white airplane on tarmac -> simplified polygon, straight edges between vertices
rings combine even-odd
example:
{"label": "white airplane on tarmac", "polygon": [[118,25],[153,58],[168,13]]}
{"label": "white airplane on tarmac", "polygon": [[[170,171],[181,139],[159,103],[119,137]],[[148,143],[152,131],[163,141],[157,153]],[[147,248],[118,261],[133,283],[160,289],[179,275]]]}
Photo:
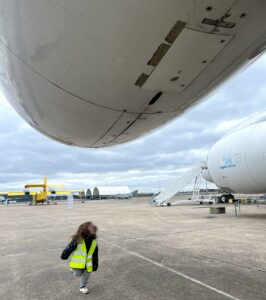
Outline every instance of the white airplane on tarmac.
{"label": "white airplane on tarmac", "polygon": [[210,148],[207,156],[207,160],[194,166],[179,178],[166,187],[167,188],[153,199],[153,204],[159,206],[167,205],[175,194],[180,191],[192,181],[195,177],[200,175],[208,181],[213,183],[225,192],[221,197],[222,202],[227,202],[229,199],[234,200],[234,193],[249,194],[259,194],[266,193],[266,178],[265,174],[266,166],[266,111],[251,116],[230,131]]}
{"label": "white airplane on tarmac", "polygon": [[205,179],[214,183],[224,191],[228,193],[222,196],[222,200],[225,202],[229,198],[233,199],[232,193],[255,194],[261,194],[266,192],[266,178],[265,174],[266,166],[266,112],[262,112],[250,117],[225,135],[225,136],[212,146],[208,154],[206,164],[204,167],[202,174]]}

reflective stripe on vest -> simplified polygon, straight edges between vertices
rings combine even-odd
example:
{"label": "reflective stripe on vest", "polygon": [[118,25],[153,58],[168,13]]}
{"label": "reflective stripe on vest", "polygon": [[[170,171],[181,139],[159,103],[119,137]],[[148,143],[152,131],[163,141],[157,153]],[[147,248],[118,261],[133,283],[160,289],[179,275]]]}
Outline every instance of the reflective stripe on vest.
{"label": "reflective stripe on vest", "polygon": [[91,244],[90,248],[87,255],[86,242],[83,240],[79,243],[77,247],[74,251],[71,256],[70,267],[71,268],[81,269],[85,269],[86,268],[88,272],[92,272],[93,270],[93,266],[92,257],[95,250],[97,246],[97,244],[96,240],[93,240]]}
{"label": "reflective stripe on vest", "polygon": [[93,269],[92,257],[97,245],[97,244],[96,240],[93,240],[90,248],[87,255],[86,263],[87,271],[92,273]]}

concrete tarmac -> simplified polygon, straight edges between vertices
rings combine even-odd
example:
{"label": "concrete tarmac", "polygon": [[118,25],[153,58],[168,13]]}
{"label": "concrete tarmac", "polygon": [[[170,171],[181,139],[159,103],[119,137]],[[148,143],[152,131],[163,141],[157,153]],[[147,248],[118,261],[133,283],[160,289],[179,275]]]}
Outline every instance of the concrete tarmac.
{"label": "concrete tarmac", "polygon": [[[186,206],[157,208],[149,206],[147,199],[120,201],[93,201],[83,204],[75,202],[74,209],[68,209],[66,203],[56,205],[32,207],[21,205],[0,206],[0,300],[48,299],[141,300],[195,299],[199,300],[218,299],[266,299],[266,207],[242,206],[240,217],[235,219],[233,206],[227,207],[227,215],[209,215],[209,209],[199,206]],[[78,281],[69,271],[67,262],[60,260],[60,254],[79,224],[89,220],[95,221],[99,228],[100,269],[91,276],[89,284],[90,295],[83,295],[79,292]]]}

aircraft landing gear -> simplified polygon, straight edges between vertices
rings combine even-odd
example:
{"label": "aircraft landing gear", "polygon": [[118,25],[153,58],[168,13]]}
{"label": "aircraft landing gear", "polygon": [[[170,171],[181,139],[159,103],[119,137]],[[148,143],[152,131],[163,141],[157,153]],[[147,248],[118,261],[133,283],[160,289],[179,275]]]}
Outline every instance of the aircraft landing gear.
{"label": "aircraft landing gear", "polygon": [[221,203],[228,203],[232,201],[233,204],[235,200],[235,199],[233,195],[231,194],[224,194],[220,196],[220,199]]}

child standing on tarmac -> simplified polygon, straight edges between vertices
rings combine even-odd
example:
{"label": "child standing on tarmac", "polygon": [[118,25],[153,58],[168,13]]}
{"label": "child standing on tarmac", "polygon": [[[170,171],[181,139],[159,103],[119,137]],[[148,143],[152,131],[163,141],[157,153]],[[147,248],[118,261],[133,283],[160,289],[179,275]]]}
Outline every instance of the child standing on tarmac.
{"label": "child standing on tarmac", "polygon": [[80,292],[86,295],[89,291],[86,286],[91,273],[98,269],[98,248],[96,239],[97,227],[91,222],[85,222],[79,226],[78,230],[72,237],[72,239],[68,246],[64,249],[61,255],[61,259],[66,260],[70,257],[70,267],[73,271],[75,276],[80,277]]}

